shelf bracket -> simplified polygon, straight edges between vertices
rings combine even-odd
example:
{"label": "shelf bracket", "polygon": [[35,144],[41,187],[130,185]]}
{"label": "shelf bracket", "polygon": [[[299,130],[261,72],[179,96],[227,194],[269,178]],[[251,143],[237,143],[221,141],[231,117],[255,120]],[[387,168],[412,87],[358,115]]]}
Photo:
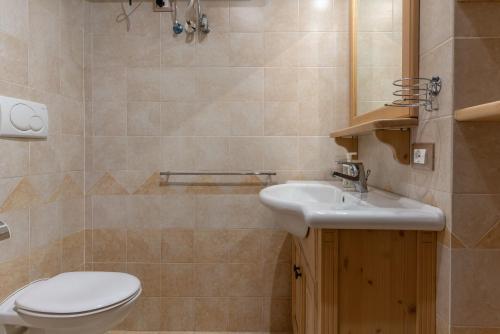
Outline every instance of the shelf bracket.
{"label": "shelf bracket", "polygon": [[410,163],[410,130],[408,129],[392,130],[380,129],[374,131],[375,137],[381,142],[389,146],[393,154],[395,160],[402,164],[409,165]]}
{"label": "shelf bracket", "polygon": [[[337,145],[341,146],[347,150],[347,152],[354,152],[358,153],[358,137],[352,136],[354,137],[338,137],[334,138]],[[358,154],[357,154],[353,156],[353,159],[357,160],[358,158]]]}

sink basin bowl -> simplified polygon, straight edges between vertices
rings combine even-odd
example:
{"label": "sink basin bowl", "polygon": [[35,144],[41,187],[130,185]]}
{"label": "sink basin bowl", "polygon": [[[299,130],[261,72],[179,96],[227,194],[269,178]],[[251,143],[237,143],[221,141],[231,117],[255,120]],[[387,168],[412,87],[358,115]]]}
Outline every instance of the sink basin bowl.
{"label": "sink basin bowl", "polygon": [[410,230],[441,231],[445,225],[445,218],[443,212],[438,208],[407,198],[387,192],[371,188],[369,192],[363,194],[345,191],[335,182],[290,182],[288,183],[267,187],[260,192],[260,199],[262,203],[273,210],[277,216],[277,221],[279,225],[290,233],[299,237],[306,237],[309,228],[342,229],[400,230]]}

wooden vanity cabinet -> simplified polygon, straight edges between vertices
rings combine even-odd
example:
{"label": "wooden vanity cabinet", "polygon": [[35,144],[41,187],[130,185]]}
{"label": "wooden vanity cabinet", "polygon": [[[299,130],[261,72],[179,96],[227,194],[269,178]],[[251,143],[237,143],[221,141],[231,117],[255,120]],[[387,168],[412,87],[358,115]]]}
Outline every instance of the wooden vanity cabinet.
{"label": "wooden vanity cabinet", "polygon": [[306,238],[293,240],[292,301],[292,313],[293,331],[297,334],[367,334],[371,333],[410,334],[435,334],[435,316],[436,234],[432,232],[402,231],[334,230],[311,229]]}

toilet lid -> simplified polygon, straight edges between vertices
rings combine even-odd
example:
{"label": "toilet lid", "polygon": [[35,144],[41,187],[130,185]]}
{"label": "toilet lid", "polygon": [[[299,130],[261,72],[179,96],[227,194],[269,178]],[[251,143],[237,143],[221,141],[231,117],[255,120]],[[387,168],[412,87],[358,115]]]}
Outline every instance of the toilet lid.
{"label": "toilet lid", "polygon": [[88,312],[107,307],[121,302],[130,298],[140,290],[141,284],[137,278],[131,275],[123,273],[105,272],[70,272],[60,274],[44,281],[39,282],[25,293],[18,297],[15,302],[16,307],[23,310],[41,313],[64,314]]}

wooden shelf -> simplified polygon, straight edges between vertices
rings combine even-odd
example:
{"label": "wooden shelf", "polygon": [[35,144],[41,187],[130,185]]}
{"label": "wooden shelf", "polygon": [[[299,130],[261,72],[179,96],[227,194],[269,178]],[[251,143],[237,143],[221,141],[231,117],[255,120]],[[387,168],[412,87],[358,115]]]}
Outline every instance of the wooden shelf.
{"label": "wooden shelf", "polygon": [[335,131],[329,136],[335,139],[336,143],[344,148],[349,152],[358,152],[358,140],[357,136],[373,133],[379,141],[389,146],[393,153],[394,159],[403,164],[410,164],[410,131],[404,131],[418,126],[418,119],[414,118],[399,118],[395,119],[381,119],[359,124],[346,128]]}
{"label": "wooden shelf", "polygon": [[497,102],[493,102],[471,107],[457,110],[455,112],[455,120],[463,122],[500,122],[500,101],[495,101]]}
{"label": "wooden shelf", "polygon": [[406,129],[418,126],[418,119],[414,118],[401,118],[397,119],[383,119],[375,120],[370,122],[362,123],[346,128],[335,131],[331,133],[330,137],[334,138],[343,137],[348,137],[357,136],[370,133],[376,130],[395,130]]}

